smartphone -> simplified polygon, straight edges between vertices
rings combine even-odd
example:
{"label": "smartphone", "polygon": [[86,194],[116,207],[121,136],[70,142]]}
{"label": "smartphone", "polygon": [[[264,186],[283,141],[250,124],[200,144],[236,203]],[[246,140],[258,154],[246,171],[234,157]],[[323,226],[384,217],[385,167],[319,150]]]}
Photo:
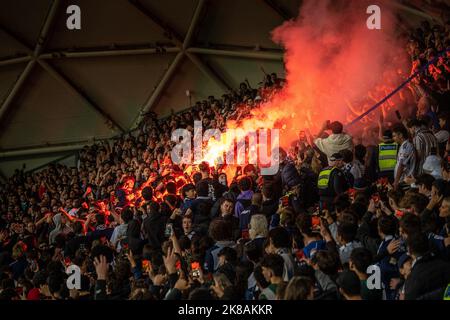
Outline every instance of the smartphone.
{"label": "smartphone", "polygon": [[312,229],[316,230],[320,228],[320,217],[317,215],[313,215],[312,218]]}
{"label": "smartphone", "polygon": [[166,225],[165,234],[166,237],[171,237],[173,233],[173,225],[170,223]]}
{"label": "smartphone", "polygon": [[144,271],[149,272],[151,268],[151,264],[150,260],[144,259],[142,261],[142,266]]}
{"label": "smartphone", "polygon": [[200,277],[200,263],[196,261],[192,262],[191,263],[192,276],[197,278]]}

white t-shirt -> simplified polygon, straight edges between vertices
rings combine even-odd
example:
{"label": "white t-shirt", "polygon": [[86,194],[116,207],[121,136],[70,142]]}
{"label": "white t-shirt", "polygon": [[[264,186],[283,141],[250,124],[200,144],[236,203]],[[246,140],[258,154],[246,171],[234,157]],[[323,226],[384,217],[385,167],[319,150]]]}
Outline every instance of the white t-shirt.
{"label": "white t-shirt", "polygon": [[410,141],[406,140],[402,144],[399,149],[398,153],[396,166],[394,172],[394,176],[396,177],[398,169],[401,163],[405,167],[402,175],[400,178],[400,182],[402,182],[406,176],[413,176],[414,174],[416,163],[415,149],[413,145]]}

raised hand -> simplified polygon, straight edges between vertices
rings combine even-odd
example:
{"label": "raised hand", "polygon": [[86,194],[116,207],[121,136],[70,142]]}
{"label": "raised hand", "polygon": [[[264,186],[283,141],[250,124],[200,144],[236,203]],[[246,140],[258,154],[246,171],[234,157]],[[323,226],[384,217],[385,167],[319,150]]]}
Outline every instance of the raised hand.
{"label": "raised hand", "polygon": [[105,280],[107,279],[108,271],[108,263],[106,257],[103,255],[98,256],[100,257],[95,257],[94,260],[94,264],[96,271],[98,280]]}

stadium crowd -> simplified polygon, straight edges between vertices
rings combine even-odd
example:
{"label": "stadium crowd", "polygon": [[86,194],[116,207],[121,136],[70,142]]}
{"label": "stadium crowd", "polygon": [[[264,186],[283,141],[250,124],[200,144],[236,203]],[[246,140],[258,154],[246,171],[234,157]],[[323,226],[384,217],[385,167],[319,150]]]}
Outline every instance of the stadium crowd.
{"label": "stadium crowd", "polygon": [[[235,168],[233,173],[204,162],[196,166],[177,166],[171,162],[170,155],[174,142],[169,141],[171,132],[179,127],[193,131],[193,120],[201,120],[204,128],[224,128],[227,120],[240,120],[282,88],[284,81],[275,74],[266,75],[257,90],[246,81],[238,89],[217,99],[212,96],[187,110],[164,119],[148,114],[138,130],[109,141],[101,141],[81,149],[76,168],[53,164],[38,172],[29,173],[19,170],[0,188],[0,299],[49,300],[97,300],[110,299],[153,300],[198,299],[273,300],[323,300],[335,299],[358,300],[449,299],[450,269],[450,149],[449,136],[450,24],[432,26],[425,21],[412,35],[407,50],[411,57],[412,72],[441,53],[441,57],[408,86],[416,102],[412,114],[397,115],[399,123],[379,123],[379,145],[364,145],[355,141],[339,121],[327,121],[315,137],[300,135],[288,150],[280,149],[280,170],[275,176],[261,176],[258,167],[251,164]],[[68,286],[66,268],[72,265],[78,266],[81,275],[78,289]]]}

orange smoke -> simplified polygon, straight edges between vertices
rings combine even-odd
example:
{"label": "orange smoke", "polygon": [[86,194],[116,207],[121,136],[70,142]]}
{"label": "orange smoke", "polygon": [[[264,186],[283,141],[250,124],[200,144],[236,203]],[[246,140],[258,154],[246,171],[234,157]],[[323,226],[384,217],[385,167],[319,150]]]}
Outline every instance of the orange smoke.
{"label": "orange smoke", "polygon": [[403,41],[400,40],[393,9],[387,1],[377,2],[381,9],[381,30],[369,30],[365,22],[369,16],[366,12],[367,7],[374,1],[341,1],[305,1],[296,20],[286,22],[272,32],[274,41],[285,47],[286,84],[282,93],[276,96],[273,101],[262,108],[262,113],[276,118],[281,111],[286,116],[283,120],[289,128],[282,137],[284,141],[294,140],[299,130],[309,129],[314,132],[320,128],[325,120],[339,120],[345,124],[370,107],[387,94],[387,91],[401,81],[401,75],[396,71],[408,65],[405,57]]}
{"label": "orange smoke", "polygon": [[[308,0],[300,8],[299,15],[295,20],[287,21],[272,32],[273,40],[285,48],[286,85],[270,101],[253,110],[250,117],[240,122],[228,121],[226,128],[240,128],[247,132],[262,128],[280,128],[280,142],[283,147],[289,146],[291,142],[297,139],[299,131],[308,130],[314,133],[318,131],[326,120],[338,120],[344,123],[348,123],[380,100],[406,78],[407,61],[405,56],[404,43],[399,36],[394,10],[387,1],[377,2],[381,9],[381,30],[368,30],[366,22],[369,16],[365,11],[372,1]],[[406,104],[405,99],[400,95],[388,101],[376,112],[363,119],[353,130],[359,131],[375,125],[380,111],[385,114],[393,108],[400,109]],[[211,138],[209,150],[204,154],[204,159],[212,163],[217,156],[233,147],[230,141],[217,143]]]}

